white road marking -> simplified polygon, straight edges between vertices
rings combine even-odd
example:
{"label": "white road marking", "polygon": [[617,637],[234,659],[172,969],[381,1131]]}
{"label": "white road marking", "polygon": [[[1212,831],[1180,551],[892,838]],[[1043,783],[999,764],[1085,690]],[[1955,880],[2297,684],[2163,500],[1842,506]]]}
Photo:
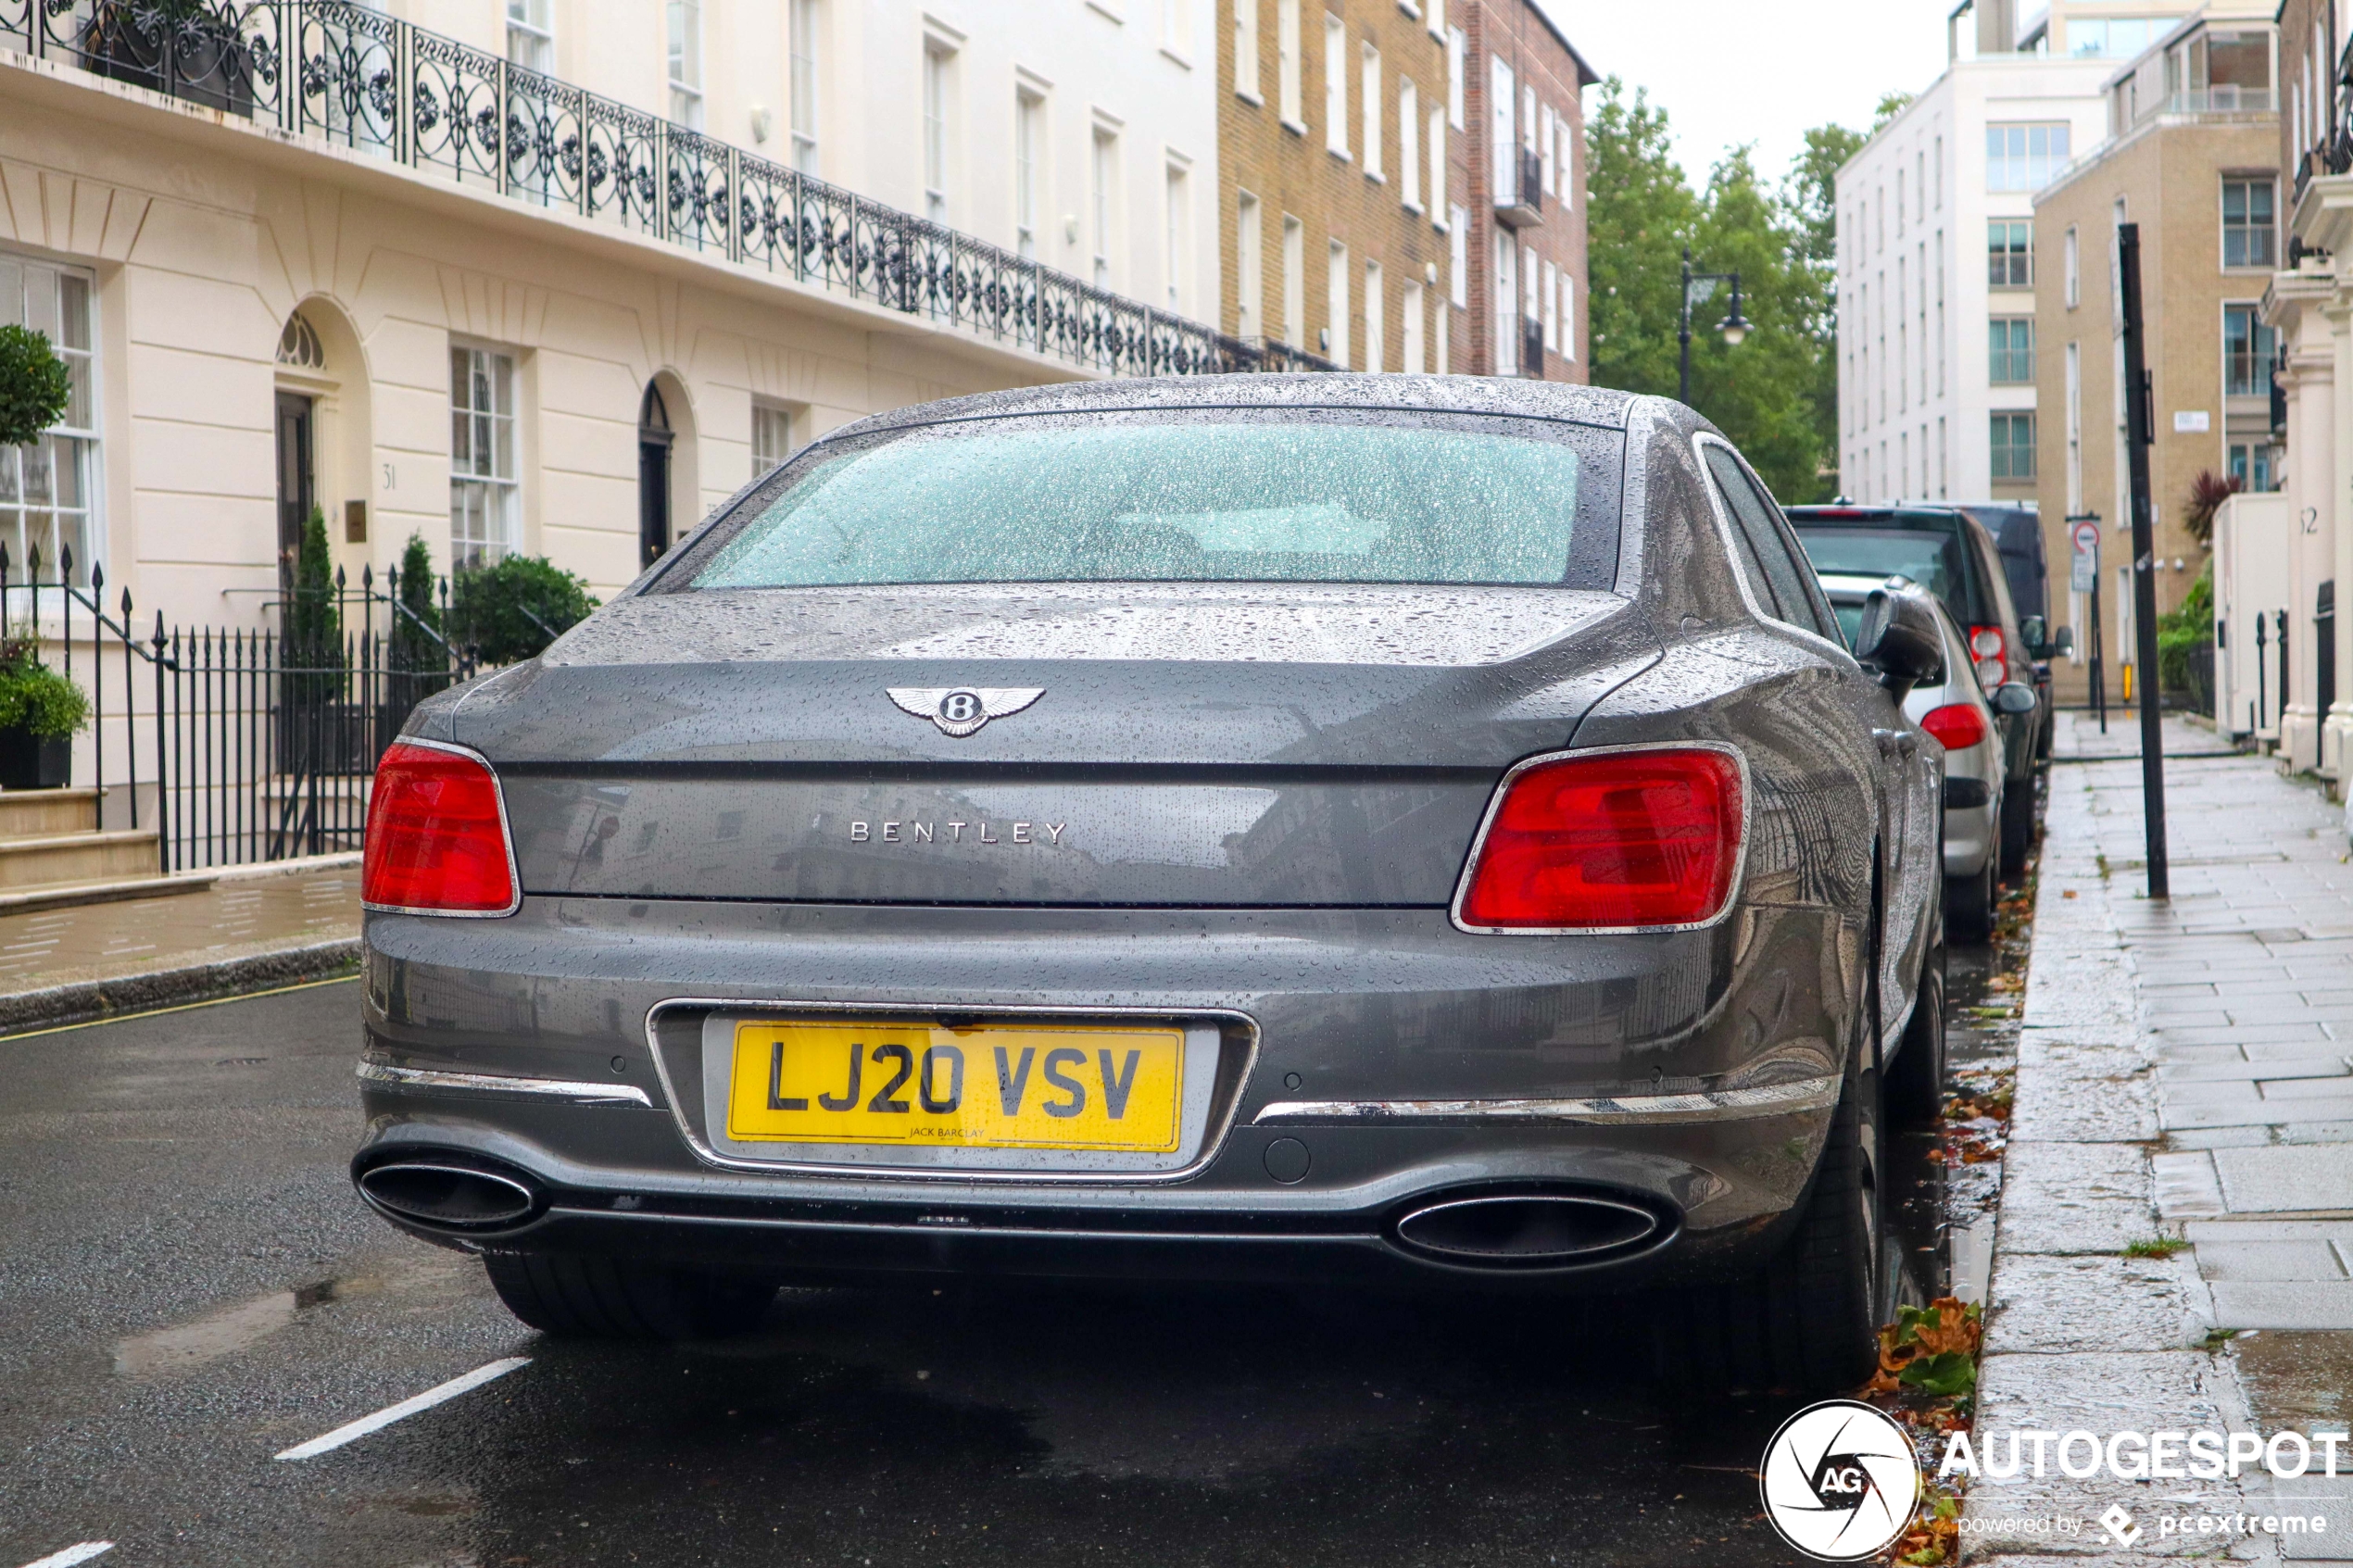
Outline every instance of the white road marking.
{"label": "white road marking", "polygon": [[468,1392],[531,1363],[529,1358],[515,1357],[499,1360],[275,1455],[280,1461],[303,1460],[328,1452],[397,1422]]}
{"label": "white road marking", "polygon": [[112,1549],[115,1543],[108,1541],[91,1541],[80,1543],[24,1565],[24,1568],[70,1568],[74,1565],[88,1562]]}

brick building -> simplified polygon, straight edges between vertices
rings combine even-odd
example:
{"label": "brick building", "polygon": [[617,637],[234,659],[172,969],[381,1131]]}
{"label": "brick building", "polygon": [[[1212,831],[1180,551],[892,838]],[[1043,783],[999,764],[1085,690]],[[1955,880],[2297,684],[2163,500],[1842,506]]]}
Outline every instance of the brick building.
{"label": "brick building", "polygon": [[1581,382],[1588,378],[1582,89],[1600,79],[1534,0],[1453,0],[1454,26],[1450,31],[1466,144],[1453,182],[1452,295],[1461,325],[1453,370],[1480,374],[1512,374]]}
{"label": "brick building", "polygon": [[1448,46],[1442,11],[1375,0],[1219,0],[1218,177],[1226,330],[1246,340],[1277,342],[1354,370],[1441,370],[1449,365],[1453,324],[1444,307],[1447,204],[1456,136],[1447,124]]}
{"label": "brick building", "polygon": [[1223,329],[1248,341],[1280,343],[1353,369],[1584,378],[1580,89],[1597,78],[1531,0],[1219,0],[1219,151]]}

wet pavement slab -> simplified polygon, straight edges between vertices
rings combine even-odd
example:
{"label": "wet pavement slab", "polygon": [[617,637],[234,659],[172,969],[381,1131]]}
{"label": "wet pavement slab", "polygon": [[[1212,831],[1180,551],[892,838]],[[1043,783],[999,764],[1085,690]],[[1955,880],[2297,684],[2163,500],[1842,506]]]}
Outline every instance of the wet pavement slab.
{"label": "wet pavement slab", "polygon": [[[508,1317],[472,1259],[401,1237],[362,1210],[345,1169],[358,1134],[356,985],[346,982],[0,1041],[0,1568],[107,1540],[106,1565],[333,1563],[350,1568],[629,1563],[1667,1564],[1795,1562],[1760,1515],[1755,1470],[1771,1431],[1803,1400],[1721,1394],[1671,1399],[1651,1376],[1647,1330],[1608,1304],[1498,1298],[1393,1298],[1264,1288],[1013,1285],[786,1292],[752,1337],[661,1348],[546,1340]],[[1997,1165],[1931,1162],[1931,1137],[1914,1134],[1901,1149],[1895,1236],[1914,1298],[1982,1285]],[[2016,1036],[2012,1001],[1984,996],[1985,958],[1957,952],[1951,1010],[1957,1072],[1998,1068]],[[271,1456],[512,1357],[528,1362],[308,1460]]]}

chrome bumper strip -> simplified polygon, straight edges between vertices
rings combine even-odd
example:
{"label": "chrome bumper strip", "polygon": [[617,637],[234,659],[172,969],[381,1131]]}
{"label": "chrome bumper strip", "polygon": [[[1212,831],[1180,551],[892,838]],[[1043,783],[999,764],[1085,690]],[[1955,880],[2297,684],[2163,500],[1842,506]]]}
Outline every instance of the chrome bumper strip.
{"label": "chrome bumper strip", "polygon": [[1818,1110],[1836,1105],[1843,1084],[1839,1076],[1830,1075],[1750,1088],[1678,1093],[1569,1098],[1459,1099],[1276,1102],[1264,1107],[1253,1120],[1254,1124],[1376,1122],[1396,1123],[1527,1122],[1592,1125],[1659,1124],[1715,1122]]}
{"label": "chrome bumper strip", "polygon": [[645,1090],[632,1085],[553,1080],[509,1075],[408,1068],[363,1060],[358,1066],[356,1075],[363,1081],[399,1087],[494,1092],[542,1096],[581,1104],[625,1104],[651,1108],[650,1098]]}

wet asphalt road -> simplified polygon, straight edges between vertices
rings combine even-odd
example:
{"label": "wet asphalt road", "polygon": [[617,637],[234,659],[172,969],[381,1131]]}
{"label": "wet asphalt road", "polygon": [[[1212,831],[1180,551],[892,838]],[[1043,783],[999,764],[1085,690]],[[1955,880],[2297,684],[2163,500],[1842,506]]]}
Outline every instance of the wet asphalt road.
{"label": "wet asphalt road", "polygon": [[[1794,1399],[1669,1399],[1650,1382],[1642,1325],[1557,1304],[1369,1300],[1266,1289],[1011,1287],[786,1293],[757,1337],[675,1348],[548,1342],[507,1317],[472,1260],[399,1236],[362,1211],[344,1170],[357,1134],[355,984],[346,983],[0,1043],[0,1568],[95,1539],[118,1542],[103,1568],[140,1565],[904,1564],[1741,1564],[1793,1562],[1759,1515],[1753,1468]],[[506,1356],[533,1358],[521,1371],[313,1460],[275,1461],[273,1453]],[[1940,1177],[1914,1146],[1904,1241],[1921,1288],[1941,1286]],[[1953,1011],[1959,1021],[1983,959],[1956,952]]]}

